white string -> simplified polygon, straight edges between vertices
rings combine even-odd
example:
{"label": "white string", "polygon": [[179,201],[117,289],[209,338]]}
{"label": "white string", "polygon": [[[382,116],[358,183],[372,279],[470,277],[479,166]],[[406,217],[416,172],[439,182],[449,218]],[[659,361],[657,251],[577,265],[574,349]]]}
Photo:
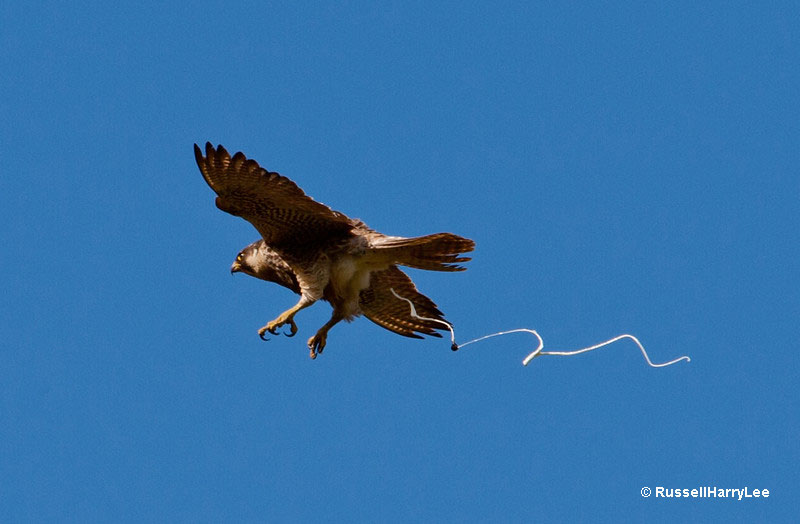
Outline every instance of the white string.
{"label": "white string", "polygon": [[691,361],[690,356],[682,356],[665,363],[653,363],[650,359],[645,349],[639,340],[635,336],[628,334],[622,334],[608,340],[592,346],[572,351],[543,351],[544,343],[542,337],[534,330],[523,328],[499,332],[483,336],[469,341],[460,345],[456,343],[454,331],[452,325],[442,320],[425,317],[418,315],[414,304],[408,299],[397,294],[393,288],[389,288],[395,297],[405,301],[409,304],[412,317],[423,320],[430,321],[443,325],[451,332],[451,349],[455,351],[468,345],[493,337],[520,332],[526,332],[532,334],[538,339],[539,343],[536,349],[521,362],[525,367],[535,358],[542,355],[571,356],[597,349],[613,343],[624,338],[628,338],[634,341],[639,348],[648,365],[652,367],[665,367],[676,363],[682,360],[689,362]]}

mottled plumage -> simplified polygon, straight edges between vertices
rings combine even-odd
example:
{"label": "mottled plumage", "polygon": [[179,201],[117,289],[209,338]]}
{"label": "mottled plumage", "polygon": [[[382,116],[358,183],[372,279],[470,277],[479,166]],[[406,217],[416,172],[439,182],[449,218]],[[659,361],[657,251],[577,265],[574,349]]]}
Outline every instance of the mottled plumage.
{"label": "mottled plumage", "polygon": [[300,295],[298,303],[258,331],[261,338],[268,331],[275,334],[278,327],[289,324],[293,336],[296,332],[295,313],[322,298],[333,306],[332,318],[307,342],[313,359],[324,349],[328,330],[340,320],[350,320],[362,314],[380,326],[404,336],[421,338],[418,334],[441,336],[434,330],[443,328],[436,323],[412,317],[407,304],[393,296],[392,290],[413,302],[420,316],[444,320],[442,313],[430,299],[418,292],[411,279],[396,266],[400,265],[438,271],[460,271],[464,269],[459,263],[471,260],[459,254],[473,250],[475,242],[448,232],[412,238],[384,235],[308,197],[294,182],[276,173],[267,171],[240,152],[231,157],[221,145],[215,148],[207,142],[204,156],[198,145],[194,147],[198,166],[208,184],[217,194],[216,205],[222,210],[245,219],[255,226],[263,238],[241,250],[231,268],[232,273],[240,271],[261,279],[278,283]]}

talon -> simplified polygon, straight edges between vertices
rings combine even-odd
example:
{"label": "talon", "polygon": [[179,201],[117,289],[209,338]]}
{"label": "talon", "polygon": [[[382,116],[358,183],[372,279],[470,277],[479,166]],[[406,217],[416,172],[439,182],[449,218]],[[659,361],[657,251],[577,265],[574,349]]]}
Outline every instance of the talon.
{"label": "talon", "polygon": [[321,354],[326,344],[326,333],[322,333],[318,332],[318,333],[309,339],[307,344],[310,350],[310,358],[315,359],[317,355]]}
{"label": "talon", "polygon": [[284,333],[285,336],[289,337],[293,337],[297,333],[298,329],[296,324],[293,319],[292,319],[288,321],[290,326],[290,333]]}
{"label": "talon", "polygon": [[268,342],[269,338],[265,337],[266,327],[263,327],[258,330],[259,337],[263,340]]}

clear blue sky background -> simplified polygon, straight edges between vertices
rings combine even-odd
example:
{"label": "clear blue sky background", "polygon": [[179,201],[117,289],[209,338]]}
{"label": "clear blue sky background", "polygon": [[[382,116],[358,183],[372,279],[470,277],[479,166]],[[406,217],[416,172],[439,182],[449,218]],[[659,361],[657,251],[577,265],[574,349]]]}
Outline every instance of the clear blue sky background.
{"label": "clear blue sky background", "polygon": [[[798,374],[800,175],[800,10],[795,3],[580,3],[309,3],[85,4],[6,2],[0,8],[1,267],[0,452],[0,520],[105,521],[346,520],[788,520],[798,509]],[[522,368],[533,341],[524,335],[502,336],[453,354],[446,339],[405,340],[363,319],[333,328],[324,355],[312,362],[303,343],[330,314],[323,302],[298,315],[299,336],[260,341],[255,331],[297,299],[285,289],[227,271],[238,250],[259,237],[248,223],[219,211],[193,160],[192,144],[209,140],[245,154],[295,180],[308,194],[386,233],[411,236],[447,230],[475,239],[478,249],[464,274],[411,272],[418,286],[443,308],[462,341],[506,328],[535,327],[551,349],[583,347],[625,332],[638,335],[656,362],[689,353],[693,362],[651,370],[630,341],[572,358],[543,357]],[[640,488],[703,486],[769,488],[770,498],[746,501],[642,498]]]}

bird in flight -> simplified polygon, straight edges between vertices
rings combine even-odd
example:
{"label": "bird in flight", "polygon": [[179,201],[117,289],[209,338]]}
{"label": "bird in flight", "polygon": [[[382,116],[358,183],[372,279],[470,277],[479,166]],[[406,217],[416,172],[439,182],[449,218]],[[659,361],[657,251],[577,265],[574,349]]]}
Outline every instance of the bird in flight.
{"label": "bird in flight", "polygon": [[[257,333],[264,340],[266,332],[278,335],[278,328],[288,324],[291,337],[298,332],[294,317],[301,310],[322,299],[330,303],[333,309],[331,317],[307,342],[312,360],[325,349],[328,331],[341,320],[350,321],[362,314],[378,325],[403,336],[421,338],[420,334],[441,336],[436,330],[442,330],[443,314],[432,300],[419,292],[413,282],[398,266],[440,271],[461,271],[466,269],[458,264],[471,260],[459,255],[474,250],[474,241],[449,233],[440,233],[411,238],[385,235],[369,228],[364,222],[350,218],[312,199],[288,178],[266,170],[240,152],[231,157],[224,147],[206,143],[205,154],[195,143],[194,150],[197,164],[205,180],[217,195],[216,206],[223,211],[248,220],[263,237],[246,247],[238,254],[231,267],[231,273],[240,272],[281,285],[300,295],[297,303],[261,328]],[[407,303],[396,296],[408,299],[414,306],[418,315],[413,316]]]}

